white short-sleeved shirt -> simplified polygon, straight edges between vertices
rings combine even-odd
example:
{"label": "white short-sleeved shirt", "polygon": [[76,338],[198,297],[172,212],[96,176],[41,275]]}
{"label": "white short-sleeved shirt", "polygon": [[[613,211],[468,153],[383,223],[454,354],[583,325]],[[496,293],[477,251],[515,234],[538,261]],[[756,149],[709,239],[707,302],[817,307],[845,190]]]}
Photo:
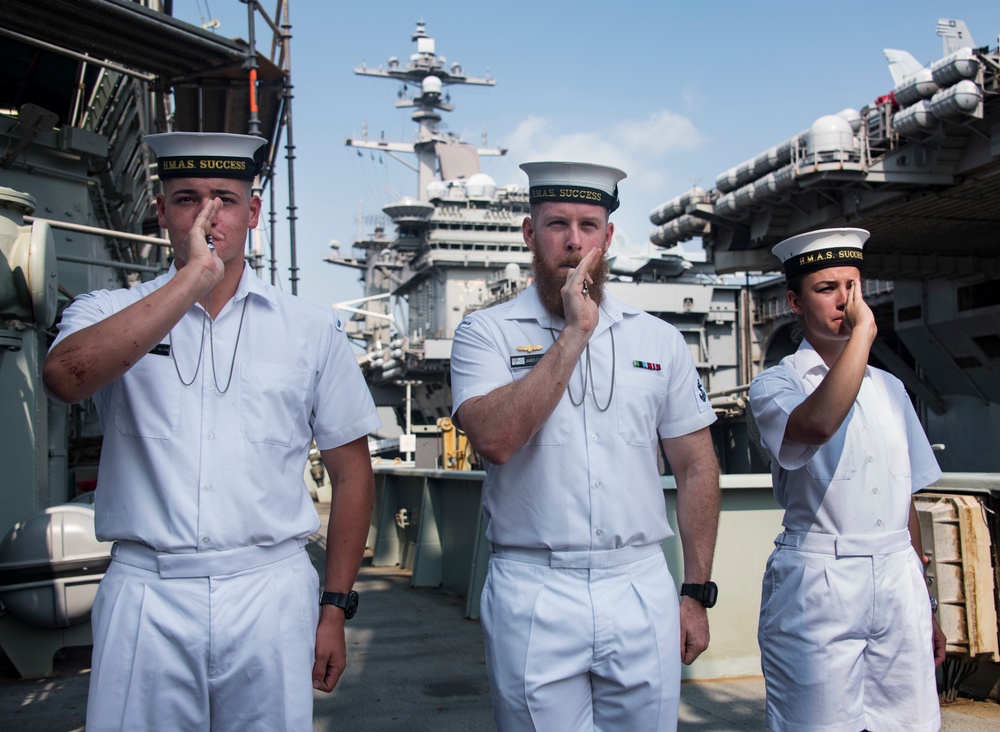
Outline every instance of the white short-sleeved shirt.
{"label": "white short-sleeved shirt", "polygon": [[789,414],[815,390],[830,370],[810,344],[804,340],[797,351],[755,378],[749,391],[751,405],[763,446],[770,455],[775,498],[785,510],[783,525],[789,531],[810,531],[839,535],[866,535],[896,532],[907,528],[911,493],[932,484],[942,473],[901,381],[878,368],[868,366],[856,401],[837,433],[823,446],[810,446],[784,439]]}
{"label": "white short-sleeved shirt", "polygon": [[[128,371],[93,396],[104,434],[95,504],[97,538],[140,542],[162,552],[214,551],[253,545],[273,545],[292,538],[305,538],[321,525],[302,477],[313,437],[320,451],[344,445],[379,427],[379,419],[343,327],[333,313],[263,283],[246,266],[235,295],[214,321],[214,379],[211,347],[201,305],[193,305],[172,330],[174,355],[185,383],[195,377],[191,386],[181,385],[167,338]],[[177,273],[173,266],[166,274],[131,289],[95,292],[80,297],[63,313],[56,342],[125,308],[164,285]],[[244,302],[246,309],[229,390],[219,393],[228,381]],[[202,336],[205,342],[201,363],[195,376]]]}
{"label": "white short-sleeved shirt", "polygon": [[[559,550],[604,550],[659,542],[672,535],[667,519],[656,456],[658,437],[670,438],[696,432],[717,419],[698,376],[690,351],[678,329],[655,317],[617,301],[605,292],[599,323],[590,341],[591,366],[598,404],[603,408],[611,391],[613,329],[615,367],[614,392],[610,407],[603,413],[596,408],[589,384],[584,384],[586,354],[582,355],[569,384],[576,402],[585,396],[582,406],[574,406],[566,392],[548,420],[505,465],[486,464],[484,511],[489,541],[500,545]],[[467,400],[523,378],[555,342],[565,323],[545,310],[532,286],[514,300],[467,316],[456,330],[452,353],[453,413]]]}

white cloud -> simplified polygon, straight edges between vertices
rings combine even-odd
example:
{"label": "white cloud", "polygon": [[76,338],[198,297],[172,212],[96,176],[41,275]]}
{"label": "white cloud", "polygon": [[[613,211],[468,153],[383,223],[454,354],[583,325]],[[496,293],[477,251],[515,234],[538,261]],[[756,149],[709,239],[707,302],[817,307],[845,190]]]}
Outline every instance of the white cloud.
{"label": "white cloud", "polygon": [[597,163],[618,167],[626,171],[628,178],[623,187],[623,205],[616,217],[619,227],[637,247],[641,247],[651,226],[648,220],[649,210],[682,192],[684,187],[671,175],[669,161],[670,153],[693,151],[702,147],[707,139],[687,116],[663,109],[642,118],[620,120],[609,129],[555,131],[547,118],[533,116],[523,119],[505,141],[509,152],[504,163],[493,169],[500,181],[526,185],[526,178],[516,167],[519,163],[534,160],[566,160]]}
{"label": "white cloud", "polygon": [[698,149],[706,140],[689,118],[667,110],[660,110],[642,120],[624,120],[618,123],[612,131],[612,135],[621,141],[622,145],[633,151],[644,154],[665,155],[676,150],[687,151]]}
{"label": "white cloud", "polygon": [[649,190],[663,186],[669,178],[669,167],[666,160],[671,153],[699,149],[707,140],[689,118],[668,110],[659,110],[644,118],[620,120],[611,129],[579,130],[555,132],[547,119],[538,117],[529,117],[521,121],[506,141],[510,151],[508,160],[519,162],[544,159],[600,163],[623,168],[636,187]]}
{"label": "white cloud", "polygon": [[608,130],[570,131],[561,134],[550,132],[550,122],[544,118],[532,116],[521,121],[507,140],[510,149],[525,153],[566,149],[579,152],[592,158],[596,155],[611,155],[622,160],[629,160],[638,155],[646,159],[651,155],[660,157],[675,151],[687,151],[698,149],[705,141],[705,137],[689,118],[668,110],[659,110],[644,118],[621,120]]}

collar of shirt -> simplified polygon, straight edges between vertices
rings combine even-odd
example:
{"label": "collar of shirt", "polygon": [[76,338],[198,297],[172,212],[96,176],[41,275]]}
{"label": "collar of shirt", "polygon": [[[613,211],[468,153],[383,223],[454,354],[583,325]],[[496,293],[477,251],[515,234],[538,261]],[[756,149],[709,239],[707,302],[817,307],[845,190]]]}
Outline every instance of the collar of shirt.
{"label": "collar of shirt", "polygon": [[[514,300],[512,306],[505,316],[505,320],[534,320],[540,327],[559,332],[565,325],[565,320],[550,313],[541,302],[534,284],[531,284],[522,295]],[[597,327],[592,337],[596,336],[622,320],[623,316],[636,314],[642,311],[616,300],[605,288],[603,300],[600,306],[601,316]]]}
{"label": "collar of shirt", "polygon": [[237,301],[250,294],[258,295],[273,306],[277,306],[276,296],[275,292],[265,287],[263,282],[254,274],[248,264],[244,262],[244,268],[239,285],[235,294],[233,300]]}
{"label": "collar of shirt", "polygon": [[[803,339],[797,351],[787,358],[793,371],[803,378],[810,377],[815,378],[817,383],[823,379],[829,371],[829,368],[814,348],[807,340]],[[871,378],[871,369],[866,365],[865,378]]]}
{"label": "collar of shirt", "polygon": [[[273,306],[277,305],[275,294],[264,286],[263,282],[254,274],[248,264],[244,262],[243,270],[235,293],[229,304],[238,302],[248,295],[253,294],[262,298]],[[176,264],[172,261],[166,274],[165,283],[174,277],[177,272]]]}

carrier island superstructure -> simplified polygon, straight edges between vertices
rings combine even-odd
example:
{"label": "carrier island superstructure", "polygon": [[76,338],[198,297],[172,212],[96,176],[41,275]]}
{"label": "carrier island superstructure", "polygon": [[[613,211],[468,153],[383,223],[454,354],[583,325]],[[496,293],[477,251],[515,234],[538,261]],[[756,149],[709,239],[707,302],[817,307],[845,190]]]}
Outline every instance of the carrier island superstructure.
{"label": "carrier island superstructure", "polygon": [[[411,37],[417,48],[405,64],[393,56],[380,68],[357,67],[354,71],[361,76],[393,80],[404,86],[396,106],[410,109],[418,130],[413,144],[350,137],[346,145],[391,155],[408,154],[416,156],[417,188],[414,195],[383,207],[395,230],[392,237],[379,225],[372,236],[355,241],[350,255],[337,250],[325,261],[361,269],[364,298],[334,305],[354,315],[349,332],[364,349],[360,362],[379,405],[394,408],[407,432],[437,435],[437,422],[450,416],[451,400],[448,371],[453,332],[467,312],[514,297],[529,282],[531,254],[522,240],[521,223],[529,211],[527,189],[516,185],[500,186],[480,168],[480,158],[506,154],[504,149],[477,148],[440,129],[441,113],[454,110],[444,88],[454,85],[494,86],[494,79],[466,76],[458,63],[447,66],[421,21]],[[667,318],[685,333],[708,389],[728,392],[749,375],[740,373],[737,352],[737,307],[740,287],[716,282],[708,265],[685,255],[678,249],[638,257],[617,255],[612,243],[610,289],[620,299]],[[441,458],[434,447],[430,454],[418,450],[418,464],[432,465]]]}

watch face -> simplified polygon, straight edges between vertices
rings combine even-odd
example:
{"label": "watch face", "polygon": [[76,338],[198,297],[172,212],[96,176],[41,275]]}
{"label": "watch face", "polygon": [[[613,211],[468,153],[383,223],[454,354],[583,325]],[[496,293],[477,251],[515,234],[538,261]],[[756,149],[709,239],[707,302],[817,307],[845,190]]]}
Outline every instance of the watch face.
{"label": "watch face", "polygon": [[359,596],[357,592],[353,590],[349,592],[347,600],[347,605],[345,609],[345,618],[350,619],[354,616],[357,610],[359,602]]}
{"label": "watch face", "polygon": [[718,595],[718,587],[714,582],[710,581],[703,584],[683,584],[681,594],[689,596],[697,600],[707,608],[712,608],[716,603]]}
{"label": "watch face", "polygon": [[705,583],[702,598],[700,598],[706,608],[712,608],[716,604],[718,596],[718,588],[716,583],[710,581]]}

